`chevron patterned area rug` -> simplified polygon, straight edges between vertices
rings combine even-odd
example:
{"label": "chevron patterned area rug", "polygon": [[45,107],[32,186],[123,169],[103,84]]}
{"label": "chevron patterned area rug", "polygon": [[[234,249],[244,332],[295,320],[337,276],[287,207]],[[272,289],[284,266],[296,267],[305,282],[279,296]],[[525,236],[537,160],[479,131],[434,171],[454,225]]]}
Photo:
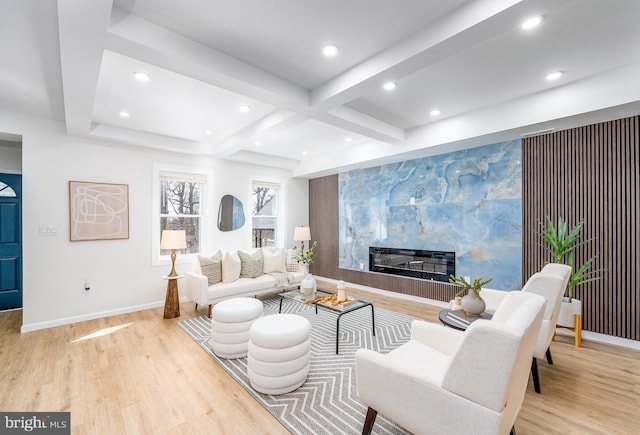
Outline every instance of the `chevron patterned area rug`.
{"label": "chevron patterned area rug", "polygon": [[[314,308],[292,301],[284,300],[282,312],[298,314],[308,318],[312,324],[311,335],[311,361],[310,370],[305,384],[293,392],[275,396],[258,393],[251,388],[247,374],[247,358],[229,360],[218,358],[212,351],[209,344],[211,321],[205,316],[182,321],[177,324],[193,339],[260,403],[289,430],[295,434],[361,434],[367,408],[357,397],[354,353],[362,347],[385,353],[408,341],[410,334],[410,324],[415,318],[375,307],[375,318],[376,336],[371,334],[371,309],[366,307],[344,315],[340,320],[340,355],[335,354],[336,314],[320,308],[316,316]],[[407,434],[405,430],[382,415],[377,416],[373,434]],[[266,315],[278,313],[280,297],[263,301]]]}

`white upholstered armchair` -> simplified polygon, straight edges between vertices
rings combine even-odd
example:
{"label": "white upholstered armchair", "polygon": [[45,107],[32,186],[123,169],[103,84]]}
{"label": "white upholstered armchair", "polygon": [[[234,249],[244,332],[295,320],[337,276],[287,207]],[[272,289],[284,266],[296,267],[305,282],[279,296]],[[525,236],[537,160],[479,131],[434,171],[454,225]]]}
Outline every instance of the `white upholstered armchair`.
{"label": "white upholstered armchair", "polygon": [[[550,263],[543,267],[540,271],[531,276],[521,291],[542,295],[548,301],[534,351],[531,368],[535,392],[541,392],[536,359],[546,357],[548,363],[553,364],[550,348],[550,344],[554,336],[562,300],[571,271],[570,267],[564,264]],[[480,296],[485,300],[488,312],[494,312],[509,292],[497,290],[483,289]]]}
{"label": "white upholstered armchair", "polygon": [[366,349],[359,349],[355,355],[358,394],[361,401],[369,407],[362,434],[371,433],[378,411],[412,432],[418,434],[507,434],[512,429],[524,398],[533,350],[540,326],[546,302],[541,296],[520,292],[511,292],[505,298],[491,320],[480,320],[473,323],[463,332],[432,323],[413,321],[410,341],[387,354],[382,354]]}

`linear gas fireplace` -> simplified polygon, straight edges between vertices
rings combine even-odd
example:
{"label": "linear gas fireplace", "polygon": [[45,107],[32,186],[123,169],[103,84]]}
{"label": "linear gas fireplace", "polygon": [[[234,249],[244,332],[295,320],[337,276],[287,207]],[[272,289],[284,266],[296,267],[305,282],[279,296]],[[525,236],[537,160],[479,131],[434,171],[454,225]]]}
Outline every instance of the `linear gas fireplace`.
{"label": "linear gas fireplace", "polygon": [[369,247],[369,269],[370,271],[445,282],[448,282],[449,275],[455,275],[455,252],[405,249],[391,248]]}

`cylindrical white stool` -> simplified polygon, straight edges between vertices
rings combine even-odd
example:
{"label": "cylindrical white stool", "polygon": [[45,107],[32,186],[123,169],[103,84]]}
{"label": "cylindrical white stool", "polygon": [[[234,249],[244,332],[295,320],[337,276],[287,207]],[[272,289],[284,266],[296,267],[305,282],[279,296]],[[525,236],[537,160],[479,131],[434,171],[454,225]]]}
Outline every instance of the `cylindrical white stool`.
{"label": "cylindrical white stool", "polygon": [[260,300],[253,298],[234,298],[220,302],[213,307],[212,314],[212,326],[210,344],[212,349],[217,356],[227,359],[241,358],[246,356],[248,347],[249,333],[252,323],[263,315],[263,304]]}
{"label": "cylindrical white stool", "polygon": [[311,325],[308,319],[298,315],[290,314],[276,314],[263,317],[255,321],[251,326],[247,360],[248,366],[248,375],[252,388],[261,393],[275,395],[282,394],[293,391],[300,387],[306,380],[310,365],[310,335]]}

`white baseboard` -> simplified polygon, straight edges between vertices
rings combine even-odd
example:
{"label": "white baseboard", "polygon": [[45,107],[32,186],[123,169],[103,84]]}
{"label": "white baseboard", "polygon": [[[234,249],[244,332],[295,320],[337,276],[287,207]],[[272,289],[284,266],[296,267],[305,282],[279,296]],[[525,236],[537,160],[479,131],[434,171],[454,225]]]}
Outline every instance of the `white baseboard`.
{"label": "white baseboard", "polygon": [[[64,325],[107,317],[150,309],[164,306],[164,300],[160,301],[112,310],[86,314],[78,316],[57,319],[50,321],[27,324],[23,324],[21,328],[21,333],[23,333],[60,326]],[[189,300],[185,297],[180,298],[181,303]]]}
{"label": "white baseboard", "polygon": [[[391,291],[379,289],[351,283],[347,283],[349,287],[400,299],[409,300],[415,302],[438,306],[445,308],[449,308],[449,303],[432,299],[403,294]],[[631,349],[640,350],[640,341],[633,340],[582,330],[582,339],[585,341],[591,341],[601,343],[614,345]],[[558,329],[556,333],[559,335],[575,336],[573,332],[562,329]],[[339,280],[316,276],[319,279],[337,284]]]}

